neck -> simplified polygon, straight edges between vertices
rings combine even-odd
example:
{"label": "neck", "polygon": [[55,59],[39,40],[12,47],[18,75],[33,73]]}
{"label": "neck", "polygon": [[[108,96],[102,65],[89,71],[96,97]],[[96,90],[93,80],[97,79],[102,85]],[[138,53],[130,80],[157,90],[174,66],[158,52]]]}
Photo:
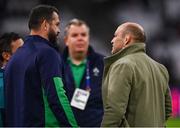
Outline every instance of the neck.
{"label": "neck", "polygon": [[36,30],[38,31],[32,30],[31,29],[30,35],[38,35],[46,39],[47,40],[49,40],[48,37],[44,32],[40,31]]}
{"label": "neck", "polygon": [[81,60],[76,60],[72,58],[71,59],[73,63],[73,64],[78,65],[82,62],[82,60],[80,61]]}

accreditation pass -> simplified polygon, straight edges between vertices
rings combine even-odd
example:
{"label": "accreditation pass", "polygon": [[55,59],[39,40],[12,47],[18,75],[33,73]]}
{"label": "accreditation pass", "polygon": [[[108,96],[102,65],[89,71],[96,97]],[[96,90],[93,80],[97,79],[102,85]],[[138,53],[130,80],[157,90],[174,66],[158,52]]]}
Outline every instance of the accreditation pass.
{"label": "accreditation pass", "polygon": [[73,97],[71,101],[71,106],[75,107],[79,109],[84,110],[86,106],[90,93],[89,91],[84,90],[77,88],[76,87],[75,93],[74,91]]}

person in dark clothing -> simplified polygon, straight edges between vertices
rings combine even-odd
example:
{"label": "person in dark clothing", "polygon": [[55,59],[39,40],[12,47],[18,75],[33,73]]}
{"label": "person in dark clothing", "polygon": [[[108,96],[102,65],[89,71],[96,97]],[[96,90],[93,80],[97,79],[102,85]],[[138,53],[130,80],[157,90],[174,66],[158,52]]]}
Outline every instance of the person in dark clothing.
{"label": "person in dark clothing", "polygon": [[11,57],[16,51],[18,48],[22,46],[24,42],[23,41],[21,37],[20,38],[19,34],[12,32],[8,33],[4,33],[4,34],[0,36],[0,65],[1,63],[0,68],[0,127],[3,127],[4,125],[4,82],[3,78],[4,74],[4,69],[7,63]]}
{"label": "person in dark clothing", "polygon": [[99,127],[102,121],[103,109],[101,91],[101,84],[104,64],[103,63],[103,55],[100,54],[94,51],[92,47],[89,44],[89,28],[87,24],[83,21],[78,19],[72,19],[67,25],[65,29],[65,37],[64,39],[67,47],[64,49],[63,58],[65,64],[64,65],[64,72],[63,79],[65,82],[65,89],[69,98],[70,101],[71,99],[71,106],[73,106],[73,111],[80,127]]}
{"label": "person in dark clothing", "polygon": [[31,126],[35,127],[38,126],[42,127],[47,126],[77,126],[77,124],[72,111],[67,97],[63,88],[62,75],[61,59],[59,54],[54,48],[54,44],[60,31],[59,26],[60,22],[59,17],[59,11],[55,7],[46,5],[40,5],[32,9],[30,16],[28,25],[30,30],[30,35],[25,38],[25,42],[23,46],[13,55],[11,59],[6,66],[4,75],[5,79],[5,91],[6,101],[5,105],[6,109],[5,111],[6,117],[6,126],[17,126],[26,127]]}

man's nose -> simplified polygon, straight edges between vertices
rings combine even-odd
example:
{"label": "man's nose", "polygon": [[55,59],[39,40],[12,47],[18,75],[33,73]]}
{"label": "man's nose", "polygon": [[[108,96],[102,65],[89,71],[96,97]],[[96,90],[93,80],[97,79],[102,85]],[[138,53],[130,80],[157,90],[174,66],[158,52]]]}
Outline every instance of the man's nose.
{"label": "man's nose", "polygon": [[58,29],[57,33],[57,37],[60,33],[60,29]]}
{"label": "man's nose", "polygon": [[57,32],[57,35],[61,34],[59,33],[61,32]]}
{"label": "man's nose", "polygon": [[113,38],[111,41],[111,44],[113,44]]}
{"label": "man's nose", "polygon": [[83,38],[83,36],[79,34],[78,37],[77,35],[78,40],[82,40]]}

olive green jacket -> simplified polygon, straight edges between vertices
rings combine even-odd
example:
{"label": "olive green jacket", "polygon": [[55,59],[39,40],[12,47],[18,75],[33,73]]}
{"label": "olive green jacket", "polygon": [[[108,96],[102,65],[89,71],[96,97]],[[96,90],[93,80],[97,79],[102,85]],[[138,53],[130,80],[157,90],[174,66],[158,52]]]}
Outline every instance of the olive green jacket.
{"label": "olive green jacket", "polygon": [[105,66],[103,80],[102,93],[103,97],[104,113],[102,124],[103,127],[107,127],[109,126],[113,127],[124,126],[137,127],[144,126],[165,126],[166,121],[171,114],[171,101],[170,90],[168,85],[169,79],[168,71],[163,65],[158,63],[149,57],[145,52],[145,43],[135,43],[113,55],[109,57],[105,58]]}

